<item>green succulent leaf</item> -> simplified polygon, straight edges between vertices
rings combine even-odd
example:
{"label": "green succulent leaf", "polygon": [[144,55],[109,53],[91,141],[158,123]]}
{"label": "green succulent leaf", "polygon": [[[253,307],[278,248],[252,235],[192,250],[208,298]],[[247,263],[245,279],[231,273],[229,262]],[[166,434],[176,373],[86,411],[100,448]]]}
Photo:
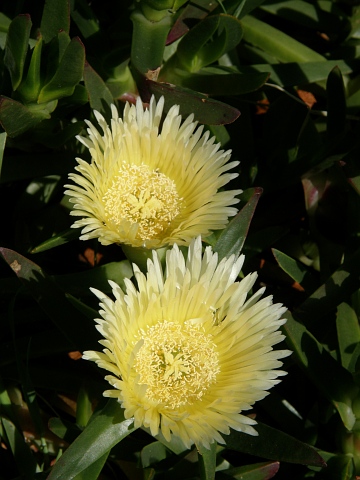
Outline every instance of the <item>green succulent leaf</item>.
{"label": "green succulent leaf", "polygon": [[284,253],[276,249],[272,249],[273,254],[280,267],[296,282],[300,284],[305,290],[314,291],[316,286],[316,281],[312,276],[309,270],[305,265],[298,261],[290,257]]}
{"label": "green succulent leaf", "polygon": [[328,9],[326,5],[327,2],[320,2],[317,4],[312,4],[302,0],[286,0],[286,2],[275,2],[270,4],[264,1],[261,6],[261,10],[263,10],[298,25],[304,26],[309,29],[317,29],[320,21],[324,32],[328,32],[329,34],[333,34],[346,27],[345,14],[338,8]]}
{"label": "green succulent leaf", "polygon": [[259,435],[257,436],[251,436],[247,434],[231,430],[230,434],[224,437],[227,448],[272,460],[322,467],[326,465],[323,459],[314,448],[287,434],[262,423],[258,423],[255,427]]}
{"label": "green succulent leaf", "polygon": [[65,31],[68,35],[70,28],[70,0],[46,0],[41,21],[40,29],[44,39],[46,43],[50,42],[53,38],[57,36],[60,31]]}
{"label": "green succulent leaf", "polygon": [[314,61],[299,62],[293,61],[284,63],[272,64],[267,63],[261,64],[256,63],[250,66],[239,66],[238,70],[244,74],[254,73],[254,71],[270,73],[270,77],[271,81],[283,87],[296,86],[300,83],[303,84],[319,82],[326,80],[329,74],[334,67],[338,66],[341,70],[343,74],[349,74],[358,69],[360,65],[359,60],[350,60],[346,61],[340,60]]}
{"label": "green succulent leaf", "polygon": [[[322,393],[335,407],[338,411],[345,427],[349,430],[353,429],[356,419],[351,407],[353,398],[356,395],[357,389],[350,373],[337,362],[306,328],[306,327],[296,320],[288,311],[285,315],[287,322],[283,328],[286,334],[286,339],[289,346],[292,350],[297,361],[315,385]],[[327,373],[331,371],[331,376]]]}
{"label": "green succulent leaf", "polygon": [[81,33],[82,37],[86,39],[99,32],[100,28],[98,20],[96,16],[87,2],[83,0],[75,2],[75,3],[71,13],[71,18],[76,25],[79,29]]}
{"label": "green succulent leaf", "polygon": [[0,32],[7,32],[11,23],[11,19],[2,12],[0,12]]}
{"label": "green succulent leaf", "polygon": [[26,443],[22,433],[16,427],[11,421],[4,417],[2,417],[0,421],[5,435],[5,443],[12,453],[22,475],[25,480],[32,480],[36,469],[36,463],[29,447]]}
{"label": "green succulent leaf", "polygon": [[295,312],[297,318],[305,324],[309,326],[319,321],[331,312],[350,295],[360,288],[360,279],[358,274],[360,266],[360,249],[345,260],[340,266],[311,296],[307,298]]}
{"label": "green succulent leaf", "polygon": [[208,449],[201,445],[198,446],[200,476],[201,480],[215,480],[216,461],[217,443],[215,441],[210,444],[210,448]]}
{"label": "green succulent leaf", "polygon": [[165,99],[165,109],[168,110],[172,104],[176,104],[180,105],[180,111],[183,117],[194,114],[194,119],[200,123],[211,125],[222,125],[234,122],[239,117],[240,113],[237,109],[219,101],[207,97],[207,96],[189,89],[166,83],[160,83],[148,80],[147,85],[149,93],[154,95],[157,100],[163,95]]}
{"label": "green succulent leaf", "polygon": [[49,43],[44,45],[43,50],[43,57],[46,62],[46,66],[45,77],[43,80],[43,84],[46,85],[53,78],[56,73],[58,69],[64,54],[66,50],[71,42],[70,36],[64,31],[60,31]]}
{"label": "green succulent leaf", "polygon": [[85,59],[85,50],[83,44],[77,36],[70,43],[67,47],[62,57],[56,73],[48,83],[41,89],[38,100],[39,103],[49,102],[64,97],[69,96],[73,94],[76,86],[82,78],[84,69]]}
{"label": "green succulent leaf", "polygon": [[16,91],[22,80],[26,56],[28,50],[31,26],[32,26],[30,15],[17,15],[11,23],[9,27],[6,40],[4,60],[4,64],[7,68],[10,74],[11,81],[13,90]]}
{"label": "green succulent leaf", "polygon": [[159,16],[155,11],[155,19],[148,18],[140,9],[135,9],[130,16],[133,24],[133,28],[131,50],[131,64],[134,70],[140,74],[148,77],[160,67],[162,63],[167,36],[171,28],[173,12],[169,11],[162,11]]}
{"label": "green succulent leaf", "polygon": [[346,121],[346,102],[344,85],[342,75],[340,69],[336,66],[329,74],[327,81],[327,134],[331,139],[344,132]]}
{"label": "green succulent leaf", "polygon": [[53,277],[58,285],[65,289],[74,296],[85,295],[90,295],[90,287],[96,288],[103,292],[110,293],[112,290],[109,284],[109,280],[112,280],[123,288],[125,287],[124,280],[126,278],[131,278],[133,275],[133,271],[131,266],[127,259],[119,262],[111,262],[85,271],[72,274],[60,275]]}
{"label": "green succulent leaf", "polygon": [[253,194],[247,203],[237,215],[233,218],[225,229],[221,233],[214,247],[214,251],[218,253],[219,260],[226,256],[227,257],[232,254],[239,255],[245,242],[252,218],[254,214],[257,204],[262,193],[262,188],[255,188]]}
{"label": "green succulent leaf", "polygon": [[31,252],[33,254],[39,253],[51,249],[69,242],[69,241],[77,239],[79,236],[77,230],[70,228],[65,230],[45,241],[40,244],[32,249]]}
{"label": "green succulent leaf", "polygon": [[2,174],[2,169],[3,159],[6,142],[7,135],[6,132],[2,132],[1,134],[0,132],[0,180],[1,182]]}
{"label": "green succulent leaf", "polygon": [[180,62],[181,66],[191,72],[197,72],[202,68],[214,62],[227,52],[237,46],[242,37],[242,29],[238,19],[229,15],[222,14],[216,15],[208,16],[187,33],[180,42],[177,49],[177,56]]}
{"label": "green succulent leaf", "polygon": [[347,302],[342,302],[337,308],[337,314],[336,323],[338,338],[340,355],[342,366],[349,369],[355,349],[360,343],[360,330],[358,318],[353,308]]}
{"label": "green succulent leaf", "polygon": [[37,42],[33,50],[29,67],[25,80],[23,80],[18,90],[19,93],[25,102],[36,102],[41,88],[41,57],[43,41],[41,36]]}
{"label": "green succulent leaf", "polygon": [[219,480],[228,480],[232,479],[239,480],[269,480],[275,476],[279,470],[280,464],[279,462],[264,462],[238,467],[232,468],[223,471],[217,472],[216,479]]}
{"label": "green succulent leaf", "polygon": [[48,424],[49,430],[53,433],[58,437],[64,440],[69,443],[71,443],[78,437],[82,430],[75,424],[67,420],[64,420],[58,417],[53,417],[49,419]]}
{"label": "green succulent leaf", "polygon": [[324,57],[308,47],[276,28],[252,16],[248,15],[241,19],[241,23],[244,34],[244,40],[249,43],[259,48],[282,62],[312,62],[327,61]]}
{"label": "green succulent leaf", "polygon": [[107,452],[97,460],[90,465],[86,468],[80,473],[74,477],[74,480],[98,480],[100,474],[109,455],[109,452]]}
{"label": "green succulent leaf", "polygon": [[9,137],[15,137],[36,126],[40,122],[45,119],[50,119],[50,112],[55,108],[56,103],[51,102],[48,104],[40,106],[34,104],[27,106],[10,98],[4,96],[0,96],[0,122]]}
{"label": "green succulent leaf", "polygon": [[232,73],[218,67],[209,67],[201,70],[197,73],[187,76],[180,80],[182,85],[188,88],[211,95],[241,95],[258,90],[268,81],[270,74],[266,72],[262,73],[249,73],[245,74],[237,73]]}
{"label": "green succulent leaf", "polygon": [[97,72],[92,68],[88,62],[85,62],[84,71],[84,78],[85,86],[87,90],[90,104],[92,109],[96,110],[101,113],[107,117],[111,117],[110,112],[110,106],[114,101],[113,97],[109,89],[103,80]]}
{"label": "green succulent leaf", "polygon": [[149,444],[144,447],[141,451],[141,463],[143,468],[147,468],[167,458],[171,453],[167,448],[167,447],[160,442],[156,441]]}
{"label": "green succulent leaf", "polygon": [[123,415],[123,411],[119,404],[116,400],[113,399],[108,401],[105,407],[96,414],[94,414],[84,430],[70,446],[54,466],[48,478],[50,480],[71,480],[84,471],[96,462],[108,455],[111,449],[124,438],[135,430],[132,419],[126,420]]}

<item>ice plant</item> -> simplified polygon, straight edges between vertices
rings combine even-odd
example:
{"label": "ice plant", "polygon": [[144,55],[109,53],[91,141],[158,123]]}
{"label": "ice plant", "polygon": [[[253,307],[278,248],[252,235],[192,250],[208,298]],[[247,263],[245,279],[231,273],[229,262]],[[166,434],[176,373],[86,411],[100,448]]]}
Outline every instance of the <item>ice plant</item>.
{"label": "ice plant", "polygon": [[137,287],[127,278],[125,292],[115,283],[111,281],[115,302],[97,289],[93,291],[101,301],[100,319],[96,320],[98,329],[104,339],[99,342],[105,347],[103,352],[85,351],[83,358],[94,361],[112,374],[104,377],[114,388],[104,392],[104,396],[116,398],[124,408],[126,418],[134,417],[135,427],[147,426],[155,437],[160,430],[169,442],[172,435],[179,437],[188,448],[194,443],[207,447],[214,441],[224,443],[221,433],[227,435],[230,428],[253,435],[258,434],[253,427],[257,422],[240,412],[250,409],[253,404],[267,395],[269,389],[280,381],[278,377],[286,373],[276,369],[282,365],[280,359],[288,355],[288,350],[273,350],[273,346],[284,338],[278,328],[286,322],[281,317],[286,309],[280,304],[273,304],[271,296],[262,299],[264,288],[249,296],[257,276],[255,272],[237,281],[245,257],[233,255],[218,262],[217,254],[208,246],[202,255],[201,237],[190,244],[186,260],[176,244],[167,252],[165,272],[163,271],[156,251],[153,251],[153,259],[148,261],[148,271],[146,276],[134,265]]}
{"label": "ice plant", "polygon": [[142,102],[138,99],[136,105],[125,104],[123,118],[119,118],[117,108],[112,105],[112,118],[110,126],[98,112],[94,113],[102,132],[88,121],[88,137],[77,137],[90,151],[91,163],[78,159],[77,173],[72,173],[68,176],[75,184],[66,185],[74,207],[70,214],[79,217],[72,226],[82,228],[81,240],[96,238],[104,245],[115,243],[136,247],[157,248],[170,244],[187,244],[198,235],[207,236],[212,230],[221,229],[227,224],[228,217],[236,214],[237,210],[231,206],[239,201],[235,197],[241,190],[217,191],[235,177],[237,173],[225,173],[239,162],[229,162],[230,152],[221,150],[219,144],[199,127],[191,115],[183,122],[177,105],[171,107],[160,128],[164,104],[162,97],[157,104],[153,96],[148,107],[144,110]]}

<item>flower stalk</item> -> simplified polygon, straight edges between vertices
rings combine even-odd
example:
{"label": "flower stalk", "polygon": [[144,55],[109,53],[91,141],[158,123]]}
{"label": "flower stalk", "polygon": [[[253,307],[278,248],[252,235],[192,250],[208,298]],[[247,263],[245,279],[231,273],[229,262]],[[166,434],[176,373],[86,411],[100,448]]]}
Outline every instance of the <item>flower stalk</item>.
{"label": "flower stalk", "polygon": [[153,80],[157,80],[157,75],[163,61],[164,49],[165,49],[166,39],[172,25],[173,13],[170,11],[159,11],[147,8],[145,15],[144,10],[137,9],[133,11],[131,18],[133,25],[133,32],[131,52],[131,63],[135,77],[139,74]]}

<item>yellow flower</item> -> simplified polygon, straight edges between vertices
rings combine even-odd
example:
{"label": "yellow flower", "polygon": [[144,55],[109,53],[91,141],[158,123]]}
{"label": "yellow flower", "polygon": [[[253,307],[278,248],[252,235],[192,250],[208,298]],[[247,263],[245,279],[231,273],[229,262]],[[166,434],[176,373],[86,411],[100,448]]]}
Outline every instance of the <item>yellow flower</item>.
{"label": "yellow flower", "polygon": [[258,435],[252,426],[257,422],[241,413],[266,396],[270,388],[279,382],[278,377],[286,373],[276,369],[283,364],[278,360],[291,353],[286,350],[273,350],[273,346],[285,338],[278,329],[286,321],[280,318],[286,309],[280,304],[273,304],[271,296],[261,299],[264,287],[248,299],[247,296],[257,277],[256,273],[250,274],[240,281],[236,281],[244,260],[244,255],[237,258],[233,255],[218,262],[217,254],[208,246],[202,255],[201,237],[190,244],[186,260],[176,244],[167,252],[165,273],[163,272],[157,253],[153,250],[153,260],[148,260],[148,271],[146,276],[134,265],[137,287],[127,278],[125,294],[115,282],[111,282],[115,302],[98,290],[92,290],[100,300],[102,318],[96,320],[98,330],[104,338],[100,343],[105,347],[103,352],[85,351],[83,358],[94,361],[101,367],[112,373],[104,378],[115,388],[104,392],[104,396],[116,398],[124,408],[126,418],[134,417],[135,427],[147,426],[155,437],[160,431],[169,442],[174,434],[189,448],[193,443],[207,447],[214,441],[224,443],[221,434],[229,434],[229,427],[253,435]]}
{"label": "yellow flower", "polygon": [[141,100],[137,100],[136,106],[126,103],[122,120],[118,115],[117,109],[112,105],[112,118],[110,127],[98,112],[94,112],[102,133],[88,121],[88,137],[77,137],[89,150],[92,158],[90,164],[78,158],[77,172],[69,175],[74,184],[65,186],[69,189],[65,193],[71,196],[71,202],[76,204],[70,214],[80,217],[71,227],[83,227],[80,239],[98,238],[103,245],[115,243],[126,244],[136,247],[157,248],[170,244],[187,244],[198,235],[207,236],[212,230],[223,229],[228,221],[228,217],[237,214],[237,209],[230,206],[238,203],[236,196],[241,190],[217,191],[238,174],[224,173],[236,166],[238,162],[227,163],[230,157],[230,151],[219,150],[219,144],[214,144],[214,137],[209,139],[209,132],[203,133],[203,125],[196,129],[197,124],[191,114],[183,123],[177,105],[172,106],[160,127],[164,103],[163,97],[157,102],[152,96],[148,110],[144,110]]}

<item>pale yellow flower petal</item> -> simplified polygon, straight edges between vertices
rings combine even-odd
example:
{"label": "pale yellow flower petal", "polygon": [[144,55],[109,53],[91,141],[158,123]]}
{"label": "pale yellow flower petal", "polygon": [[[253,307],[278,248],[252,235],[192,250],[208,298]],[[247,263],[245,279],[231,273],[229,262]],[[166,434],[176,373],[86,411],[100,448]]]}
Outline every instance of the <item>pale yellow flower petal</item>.
{"label": "pale yellow flower petal", "polygon": [[256,279],[256,274],[247,275],[242,281],[237,280],[244,258],[232,256],[218,262],[217,254],[208,246],[203,253],[200,236],[190,244],[186,260],[176,244],[167,253],[165,273],[155,250],[152,260],[148,260],[148,271],[146,275],[134,265],[136,285],[127,279],[125,293],[111,281],[115,302],[98,290],[92,290],[100,300],[100,318],[96,320],[98,330],[104,338],[100,343],[105,347],[102,352],[84,351],[84,358],[95,362],[111,373],[105,377],[114,389],[103,392],[105,396],[117,398],[125,410],[125,418],[134,418],[135,427],[146,426],[155,437],[160,431],[169,442],[174,434],[188,447],[195,443],[208,447],[214,441],[225,443],[231,428],[252,435],[256,435],[256,421],[241,413],[250,409],[255,402],[264,398],[285,372],[279,369],[282,364],[281,359],[290,354],[288,350],[274,350],[273,346],[284,339],[278,328],[285,322],[281,317],[286,310],[281,304],[273,304],[271,296],[263,298],[264,288],[247,299]]}
{"label": "pale yellow flower petal", "polygon": [[123,118],[119,118],[117,110],[113,105],[110,126],[96,110],[94,114],[101,131],[88,121],[87,137],[76,137],[90,151],[91,163],[78,158],[77,173],[70,173],[69,178],[74,182],[66,186],[66,193],[74,205],[71,215],[80,218],[71,226],[82,228],[81,239],[98,238],[103,245],[115,243],[126,244],[136,247],[157,248],[170,244],[189,244],[192,238],[200,234],[205,238],[211,231],[225,228],[229,218],[238,212],[232,205],[238,203],[236,196],[241,190],[218,191],[238,174],[228,173],[239,162],[229,162],[231,152],[220,150],[220,144],[215,144],[213,138],[193,121],[193,114],[183,121],[177,105],[172,106],[160,126],[164,105],[163,97],[157,103],[152,96],[149,108],[144,110],[140,99],[132,107],[127,103],[124,109]]}

